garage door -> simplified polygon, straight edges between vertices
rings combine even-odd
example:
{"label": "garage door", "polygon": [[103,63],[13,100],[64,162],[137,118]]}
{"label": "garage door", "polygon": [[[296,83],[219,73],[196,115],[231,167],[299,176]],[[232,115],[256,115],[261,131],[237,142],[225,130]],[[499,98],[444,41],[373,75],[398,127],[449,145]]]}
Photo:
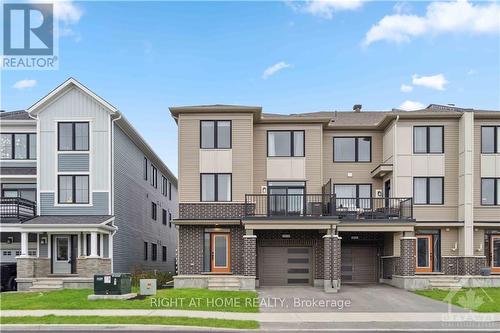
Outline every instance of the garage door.
{"label": "garage door", "polygon": [[312,249],[309,247],[259,247],[258,259],[259,283],[262,286],[306,285],[312,284]]}
{"label": "garage door", "polygon": [[377,258],[377,247],[366,245],[361,246],[349,245],[342,245],[341,259],[342,279],[342,283],[372,283],[378,281],[377,272],[378,263]]}

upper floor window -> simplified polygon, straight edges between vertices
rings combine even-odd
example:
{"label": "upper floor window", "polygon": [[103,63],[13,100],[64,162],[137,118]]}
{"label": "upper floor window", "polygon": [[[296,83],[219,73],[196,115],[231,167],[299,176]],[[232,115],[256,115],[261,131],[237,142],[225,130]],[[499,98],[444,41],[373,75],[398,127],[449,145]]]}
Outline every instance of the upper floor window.
{"label": "upper floor window", "polygon": [[0,140],[0,159],[36,159],[36,134],[32,133],[2,133]]}
{"label": "upper floor window", "polygon": [[231,192],[232,188],[231,183],[231,174],[201,174],[201,201],[231,201]]}
{"label": "upper floor window", "polygon": [[59,151],[89,151],[89,122],[58,122],[58,147]]}
{"label": "upper floor window", "polygon": [[144,180],[147,180],[148,178],[148,171],[149,165],[148,160],[145,156],[144,158],[143,167],[143,174]]}
{"label": "upper floor window", "polygon": [[371,208],[371,198],[372,184],[337,184],[333,186],[336,198],[336,202],[337,208],[353,209],[354,208]]}
{"label": "upper floor window", "polygon": [[371,162],[371,137],[333,137],[333,162]]}
{"label": "upper floor window", "polygon": [[481,153],[487,154],[488,153],[500,153],[500,126],[481,126]]}
{"label": "upper floor window", "polygon": [[165,262],[167,261],[167,248],[166,246],[162,246],[162,261]]}
{"label": "upper floor window", "polygon": [[163,196],[167,196],[168,186],[168,182],[166,177],[162,175],[161,192]]}
{"label": "upper floor window", "polygon": [[167,224],[167,211],[164,209],[162,209],[162,224],[165,225]]}
{"label": "upper floor window", "polygon": [[172,186],[171,182],[168,182],[168,196],[170,201],[172,198],[172,188],[171,184]]}
{"label": "upper floor window", "polygon": [[481,205],[500,205],[500,178],[481,178]]}
{"label": "upper floor window", "polygon": [[146,242],[144,242],[144,249],[143,258],[146,262],[148,259],[148,243]]}
{"label": "upper floor window", "polygon": [[444,201],[444,186],[443,177],[414,177],[413,181],[414,189],[413,198],[415,204],[425,204],[429,205],[436,204],[441,205]]}
{"label": "upper floor window", "polygon": [[157,169],[152,163],[151,166],[151,171],[150,184],[156,188],[157,188]]}
{"label": "upper floor window", "polygon": [[201,148],[206,149],[220,149],[231,148],[231,121],[227,120],[202,120],[200,123],[201,133],[200,137],[200,141]]}
{"label": "upper floor window", "polygon": [[152,244],[152,253],[151,257],[152,261],[156,261],[157,259],[157,244],[152,243],[151,246]]}
{"label": "upper floor window", "polygon": [[89,175],[58,175],[58,202],[61,204],[89,204]]}
{"label": "upper floor window", "polygon": [[157,220],[157,204],[155,202],[151,202],[151,217],[153,220]]}
{"label": "upper floor window", "polygon": [[289,129],[284,131],[268,131],[268,156],[273,157],[303,157],[305,149],[305,143],[304,136],[305,132],[302,130],[290,131]]}
{"label": "upper floor window", "polygon": [[172,224],[172,216],[171,212],[168,212],[168,218],[169,228],[171,228]]}
{"label": "upper floor window", "polygon": [[414,154],[421,154],[444,153],[444,126],[414,126],[414,135],[413,139],[414,147]]}

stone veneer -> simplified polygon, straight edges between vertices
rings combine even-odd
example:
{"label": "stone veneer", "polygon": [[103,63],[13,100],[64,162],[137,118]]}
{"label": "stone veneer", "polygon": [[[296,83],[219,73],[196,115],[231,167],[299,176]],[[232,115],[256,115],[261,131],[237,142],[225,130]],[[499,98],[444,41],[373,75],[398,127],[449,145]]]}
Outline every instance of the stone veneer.
{"label": "stone veneer", "polygon": [[24,278],[47,277],[51,273],[50,258],[25,257],[16,257],[17,265],[17,278]]}
{"label": "stone veneer", "polygon": [[415,275],[416,265],[416,255],[415,251],[416,243],[416,237],[402,237],[400,241],[400,256],[396,266],[397,275],[404,276],[411,276]]}
{"label": "stone veneer", "polygon": [[92,277],[96,274],[110,274],[112,270],[111,267],[111,258],[100,258],[78,257],[77,260],[77,273],[79,277]]}
{"label": "stone veneer", "polygon": [[238,219],[244,216],[245,212],[245,204],[241,203],[179,203],[179,219]]}
{"label": "stone veneer", "polygon": [[487,261],[485,256],[442,256],[441,260],[441,269],[444,274],[449,275],[480,275],[482,268],[487,266]]}

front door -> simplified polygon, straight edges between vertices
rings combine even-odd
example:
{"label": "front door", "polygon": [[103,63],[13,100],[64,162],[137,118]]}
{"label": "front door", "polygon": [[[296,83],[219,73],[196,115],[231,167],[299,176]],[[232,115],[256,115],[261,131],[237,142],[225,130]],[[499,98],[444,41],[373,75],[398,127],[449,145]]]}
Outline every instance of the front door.
{"label": "front door", "polygon": [[211,272],[224,273],[230,273],[230,234],[226,233],[211,233]]}
{"label": "front door", "polygon": [[491,238],[491,268],[492,272],[496,273],[500,273],[500,235],[492,235]]}
{"label": "front door", "polygon": [[416,272],[424,273],[425,272],[432,272],[433,268],[432,239],[432,235],[417,235],[416,248]]}
{"label": "front door", "polygon": [[55,236],[53,246],[53,273],[58,274],[71,274],[71,254],[72,250],[70,244],[70,236]]}

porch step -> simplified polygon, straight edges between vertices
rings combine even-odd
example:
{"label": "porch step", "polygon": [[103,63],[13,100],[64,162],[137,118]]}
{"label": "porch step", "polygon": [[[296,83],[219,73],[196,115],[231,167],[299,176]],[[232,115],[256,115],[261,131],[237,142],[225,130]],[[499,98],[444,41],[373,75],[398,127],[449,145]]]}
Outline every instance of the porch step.
{"label": "porch step", "polygon": [[208,281],[208,289],[211,290],[239,290],[240,288],[240,282],[238,278],[230,276],[219,276],[215,277],[210,277]]}
{"label": "porch step", "polygon": [[47,291],[58,290],[63,289],[63,281],[59,279],[47,278],[40,278],[33,281],[32,286],[28,289],[31,291]]}
{"label": "porch step", "polygon": [[441,277],[443,278],[430,279],[429,281],[429,285],[431,289],[435,289],[454,290],[460,290],[462,287],[458,279],[447,277]]}

